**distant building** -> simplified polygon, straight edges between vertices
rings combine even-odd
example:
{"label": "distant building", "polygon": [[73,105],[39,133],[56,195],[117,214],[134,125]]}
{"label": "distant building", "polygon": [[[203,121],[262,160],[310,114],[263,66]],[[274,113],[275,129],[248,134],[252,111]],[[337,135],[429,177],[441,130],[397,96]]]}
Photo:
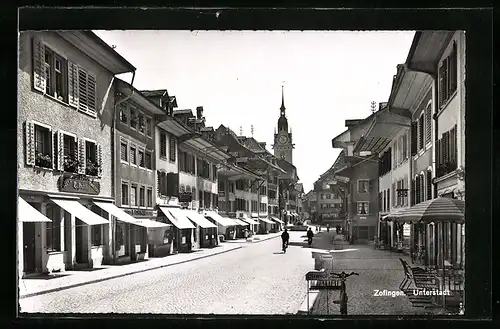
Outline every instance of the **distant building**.
{"label": "distant building", "polygon": [[277,129],[278,127],[277,133],[275,130],[274,139],[274,145],[273,143],[274,154],[278,159],[282,159],[292,164],[293,164],[293,150],[295,146],[293,143],[291,128],[289,131],[288,121],[286,117],[284,101],[284,95],[282,89],[282,103],[280,109],[280,116],[278,120]]}

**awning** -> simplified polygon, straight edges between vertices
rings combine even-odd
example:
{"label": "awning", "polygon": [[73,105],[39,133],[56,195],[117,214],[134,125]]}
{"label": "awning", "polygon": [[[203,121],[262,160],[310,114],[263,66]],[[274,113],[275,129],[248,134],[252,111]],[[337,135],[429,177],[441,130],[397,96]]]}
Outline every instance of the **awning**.
{"label": "awning", "polygon": [[234,218],[230,218],[239,225],[242,226],[248,226],[249,224],[239,219]]}
{"label": "awning", "polygon": [[422,202],[416,205],[401,211],[394,220],[400,222],[411,222],[422,221],[427,223],[430,222],[444,221],[460,223],[464,223],[465,201],[461,200],[443,197],[438,197],[438,198]]}
{"label": "awning", "polygon": [[96,214],[84,206],[76,200],[68,200],[54,199],[50,199],[59,206],[66,211],[70,213],[82,221],[89,225],[109,224],[109,222],[104,218]]}
{"label": "awning", "polygon": [[252,219],[248,218],[239,218],[242,220],[246,222],[251,225],[258,225],[260,224]]}
{"label": "awning", "polygon": [[267,223],[271,224],[275,224],[275,223],[267,218],[261,217],[263,218],[258,218],[261,220]]}
{"label": "awning", "polygon": [[37,210],[27,202],[19,196],[18,201],[18,217],[21,222],[51,222],[51,220]]}
{"label": "awning", "polygon": [[119,208],[115,205],[111,203],[103,202],[98,202],[94,201],[93,203],[108,213],[112,215],[122,222],[124,222],[144,227],[150,228],[163,227],[167,227],[171,225],[154,221],[147,219],[137,219],[123,211],[123,210]]}
{"label": "awning", "polygon": [[270,218],[275,221],[281,224],[285,224],[283,223],[285,222],[276,217],[272,216]]}
{"label": "awning", "polygon": [[203,228],[216,228],[217,226],[212,223],[208,220],[201,214],[200,215],[197,211],[191,210],[182,210],[185,214],[185,216],[198,225]]}
{"label": "awning", "polygon": [[195,227],[186,216],[185,217],[184,211],[179,208],[160,207],[160,209],[165,215],[173,225],[179,229],[195,229]]}
{"label": "awning", "polygon": [[206,217],[209,217],[215,221],[219,224],[223,226],[235,226],[238,224],[232,220],[226,217],[223,217],[218,214],[218,213],[212,211],[208,211],[204,213]]}

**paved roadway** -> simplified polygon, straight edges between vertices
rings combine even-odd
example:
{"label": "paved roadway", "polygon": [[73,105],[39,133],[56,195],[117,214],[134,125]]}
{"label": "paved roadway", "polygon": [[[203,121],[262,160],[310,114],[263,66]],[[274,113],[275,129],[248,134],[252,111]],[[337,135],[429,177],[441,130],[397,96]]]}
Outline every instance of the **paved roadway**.
{"label": "paved roadway", "polygon": [[[313,269],[314,263],[309,249],[298,246],[290,246],[285,255],[281,251],[281,239],[277,238],[257,243],[242,243],[244,248],[203,259],[119,278],[19,300],[22,312],[61,313],[128,313],[239,314],[284,314],[297,312],[306,295],[305,273]],[[294,236],[299,237],[306,232],[291,232]]]}
{"label": "paved roadway", "polygon": [[[399,285],[405,276],[399,258],[402,254],[382,250],[376,250],[371,245],[346,245],[344,250],[339,250],[334,253],[333,266],[335,272],[357,272],[360,276],[352,276],[347,279],[346,287],[348,294],[348,315],[417,315],[424,314],[425,309],[413,307],[406,296],[375,296],[375,290],[399,291]],[[323,291],[316,300],[312,314],[319,315],[340,315],[339,305],[332,304],[332,300],[339,300],[339,291]],[[322,238],[315,240],[314,247],[322,249],[333,249],[331,242],[335,233],[331,229],[329,233],[320,233]],[[330,262],[324,266],[330,266]],[[327,294],[328,296],[328,308],[327,305]]]}

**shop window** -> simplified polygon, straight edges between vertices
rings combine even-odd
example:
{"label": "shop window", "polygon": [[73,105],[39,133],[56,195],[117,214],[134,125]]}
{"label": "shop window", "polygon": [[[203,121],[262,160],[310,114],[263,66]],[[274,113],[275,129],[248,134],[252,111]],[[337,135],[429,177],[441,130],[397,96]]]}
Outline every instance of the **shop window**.
{"label": "shop window", "polygon": [[137,206],[137,185],[133,184],[131,185],[130,202],[130,206]]}
{"label": "shop window", "polygon": [[147,119],[146,117],[146,134],[148,137],[152,137],[152,131],[153,127],[152,129],[152,119],[148,117]]}
{"label": "shop window", "polygon": [[144,152],[145,154],[144,150],[139,150],[138,153],[138,163],[139,167],[145,168],[145,159],[144,154],[145,156]]}
{"label": "shop window", "polygon": [[99,246],[103,245],[103,235],[102,233],[103,229],[103,225],[95,225],[91,226],[91,240],[92,246]]}
{"label": "shop window", "polygon": [[86,163],[85,172],[87,175],[94,176],[98,176],[99,172],[100,166],[97,160],[97,144],[91,141],[86,141],[85,143],[86,159]]}
{"label": "shop window", "polygon": [[65,134],[61,134],[63,141],[62,140],[63,146],[63,169],[65,172],[69,172],[73,173],[77,172],[78,168],[78,159],[76,151],[77,145],[76,139],[74,136],[70,136]]}
{"label": "shop window", "polygon": [[48,168],[53,168],[53,161],[52,156],[53,152],[52,148],[51,131],[49,128],[43,127],[38,125],[34,125],[35,139],[35,165],[39,167]]}
{"label": "shop window", "polygon": [[128,112],[129,113],[127,106],[127,105],[122,103],[121,105],[120,103],[120,122],[125,123],[123,124],[128,125],[129,116]]}
{"label": "shop window", "polygon": [[130,146],[130,163],[134,165],[137,165],[137,156],[136,147],[134,146]]}
{"label": "shop window", "polygon": [[142,185],[139,189],[139,206],[144,207],[145,205],[145,189]]}
{"label": "shop window", "polygon": [[123,182],[122,181],[121,190],[121,204],[124,205],[129,205],[129,187],[127,183]]}
{"label": "shop window", "polygon": [[365,215],[369,214],[369,202],[361,201],[363,202],[357,202],[358,210],[358,215]]}
{"label": "shop window", "polygon": [[145,153],[145,167],[148,169],[152,169],[152,156],[151,152],[147,151]]}
{"label": "shop window", "polygon": [[127,148],[128,150],[127,143],[125,142],[121,142],[120,155],[120,157],[121,161],[128,162],[128,155]]}
{"label": "shop window", "polygon": [[358,180],[358,193],[368,193],[369,191],[369,180]]}
{"label": "shop window", "polygon": [[51,222],[46,222],[46,244],[47,252],[54,252],[61,251],[61,245],[60,210],[55,205],[49,204],[46,207],[46,216],[53,221]]}
{"label": "shop window", "polygon": [[153,196],[152,189],[153,188],[149,187],[147,189],[147,207],[152,207],[153,205]]}

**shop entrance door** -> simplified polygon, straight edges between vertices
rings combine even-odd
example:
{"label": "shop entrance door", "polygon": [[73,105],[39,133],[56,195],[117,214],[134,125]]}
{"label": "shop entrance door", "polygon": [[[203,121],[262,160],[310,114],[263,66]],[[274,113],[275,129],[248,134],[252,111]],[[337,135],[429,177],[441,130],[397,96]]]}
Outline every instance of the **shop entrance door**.
{"label": "shop entrance door", "polygon": [[23,223],[23,253],[24,273],[31,273],[35,272],[35,223]]}

